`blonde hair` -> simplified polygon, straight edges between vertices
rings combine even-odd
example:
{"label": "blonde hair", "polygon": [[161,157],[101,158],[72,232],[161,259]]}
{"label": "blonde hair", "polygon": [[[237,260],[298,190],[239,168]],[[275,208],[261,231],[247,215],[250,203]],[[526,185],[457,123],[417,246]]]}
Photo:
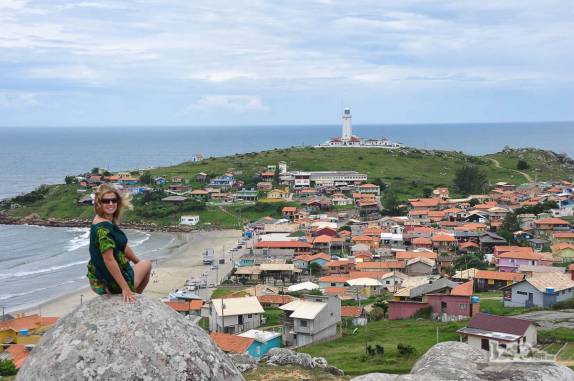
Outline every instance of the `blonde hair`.
{"label": "blonde hair", "polygon": [[113,215],[112,220],[113,224],[118,224],[125,209],[132,209],[131,198],[131,194],[127,193],[120,192],[116,187],[111,184],[104,183],[98,186],[95,193],[95,199],[94,201],[95,211],[97,215],[103,218],[106,216],[104,212],[102,203],[102,199],[104,195],[110,193],[114,193],[118,201],[116,210]]}

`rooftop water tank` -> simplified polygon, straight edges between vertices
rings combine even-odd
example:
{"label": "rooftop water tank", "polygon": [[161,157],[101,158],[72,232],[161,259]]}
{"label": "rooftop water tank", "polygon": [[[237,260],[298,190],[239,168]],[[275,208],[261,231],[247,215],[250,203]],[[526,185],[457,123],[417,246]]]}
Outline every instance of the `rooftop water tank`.
{"label": "rooftop water tank", "polygon": [[471,302],[472,304],[476,304],[480,303],[480,297],[476,296],[472,296],[471,298]]}
{"label": "rooftop water tank", "polygon": [[552,295],[554,292],[554,288],[552,287],[546,287],[546,294]]}
{"label": "rooftop water tank", "polygon": [[24,336],[28,336],[29,334],[29,330],[27,329],[22,329],[19,331],[20,335]]}

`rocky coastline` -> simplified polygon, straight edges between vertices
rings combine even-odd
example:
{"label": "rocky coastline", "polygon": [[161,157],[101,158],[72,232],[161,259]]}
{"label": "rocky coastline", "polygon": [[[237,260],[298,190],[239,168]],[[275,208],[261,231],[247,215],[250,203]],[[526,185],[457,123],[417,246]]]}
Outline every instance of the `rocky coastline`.
{"label": "rocky coastline", "polygon": [[[25,217],[15,217],[2,212],[0,212],[0,225],[31,225],[53,227],[75,227],[82,228],[91,226],[91,220],[85,219],[58,219],[54,218],[42,219],[38,214],[31,214]],[[164,226],[151,223],[142,223],[122,222],[121,225],[123,229],[131,229],[149,232],[155,232],[188,233],[200,231],[206,231],[221,230],[216,228],[204,229],[199,229],[193,226],[175,225],[170,225]]]}

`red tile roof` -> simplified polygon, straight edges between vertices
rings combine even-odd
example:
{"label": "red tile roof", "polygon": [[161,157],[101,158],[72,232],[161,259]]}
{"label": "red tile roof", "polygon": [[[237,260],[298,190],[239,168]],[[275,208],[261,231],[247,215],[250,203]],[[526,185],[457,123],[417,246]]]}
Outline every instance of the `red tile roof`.
{"label": "red tile roof", "polygon": [[314,243],[329,243],[332,241],[332,237],[328,235],[323,235],[319,236],[314,239]]}
{"label": "red tile roof", "polygon": [[354,318],[360,317],[362,314],[363,309],[362,307],[354,306],[341,306],[341,317]]}
{"label": "red tile roof", "polygon": [[343,287],[326,287],[323,291],[324,294],[329,295],[343,295],[346,291],[347,289]]}
{"label": "red tile roof", "polygon": [[53,325],[59,318],[57,317],[42,317],[38,315],[32,315],[4,321],[0,321],[0,330],[11,329],[17,332],[23,329],[31,330],[40,327]]}
{"label": "red tile roof", "polygon": [[455,287],[451,290],[451,295],[458,296],[472,296],[473,292],[473,285],[474,281],[472,279]]}
{"label": "red tile roof", "polygon": [[524,280],[524,274],[521,273],[503,272],[488,270],[477,270],[475,274],[475,278],[480,279],[490,279],[495,280],[512,281],[516,282]]}
{"label": "red tile roof", "polygon": [[539,260],[543,259],[543,255],[542,255],[538,253],[531,252],[513,251],[509,251],[511,252],[506,252],[499,255],[499,258],[521,259],[530,260]]}
{"label": "red tile roof", "polygon": [[368,236],[363,235],[361,236],[356,236],[352,237],[352,241],[373,241],[373,238]]}
{"label": "red tile roof", "polygon": [[203,300],[192,300],[190,301],[169,301],[163,302],[168,306],[170,307],[174,310],[178,312],[182,312],[197,311],[201,310],[201,309],[203,305]]}
{"label": "red tile roof", "polygon": [[427,198],[425,199],[415,199],[409,200],[410,204],[414,207],[418,208],[419,207],[435,207],[439,205],[440,203],[440,199]]}
{"label": "red tile roof", "polygon": [[12,344],[5,350],[9,353],[12,360],[16,368],[19,369],[23,364],[27,358],[29,354],[28,350],[26,350],[25,345],[21,344]]}
{"label": "red tile roof", "polygon": [[386,262],[365,262],[357,263],[355,267],[359,270],[380,270],[385,269],[404,268],[406,264],[402,261],[390,261]]}
{"label": "red tile roof", "polygon": [[474,316],[468,323],[467,327],[489,331],[505,333],[522,336],[525,334],[527,329],[534,323],[528,320],[487,314],[485,313],[480,313]]}
{"label": "red tile roof", "polygon": [[424,237],[419,237],[412,240],[412,242],[413,245],[431,245],[432,243],[433,242],[429,239]]}
{"label": "red tile roof", "polygon": [[391,271],[350,271],[348,276],[352,279],[363,278],[380,279],[384,275],[390,272]]}
{"label": "red tile roof", "polygon": [[336,283],[343,283],[350,279],[350,277],[348,276],[326,276],[319,278],[319,282]]}
{"label": "red tile roof", "polygon": [[297,208],[295,207],[286,206],[282,208],[282,211],[283,213],[288,212],[296,212]]}
{"label": "red tile roof", "polygon": [[456,240],[453,236],[445,234],[438,234],[434,236],[433,235],[432,240],[434,242],[456,242]]}
{"label": "red tile roof", "polygon": [[471,247],[477,248],[480,247],[479,245],[474,242],[470,241],[466,242],[464,242],[459,245],[460,250],[461,249],[465,249]]}
{"label": "red tile roof", "polygon": [[217,332],[213,332],[209,335],[221,349],[226,352],[241,353],[246,352],[250,345],[253,343],[254,339]]}
{"label": "red tile roof", "polygon": [[261,304],[276,304],[283,305],[292,302],[295,298],[289,295],[282,295],[272,294],[270,295],[262,295],[257,297],[257,298]]}
{"label": "red tile roof", "polygon": [[545,219],[536,220],[533,222],[537,225],[568,225],[570,224],[566,221],[562,219],[558,218],[543,218]]}
{"label": "red tile roof", "polygon": [[552,234],[554,238],[574,238],[574,232],[553,232]]}
{"label": "red tile roof", "polygon": [[296,248],[312,248],[312,244],[306,242],[294,241],[261,241],[256,244],[256,248],[283,248],[287,249]]}
{"label": "red tile roof", "polygon": [[398,260],[407,260],[415,258],[420,258],[437,259],[437,254],[434,252],[425,252],[427,251],[419,252],[414,252],[407,251],[403,252],[397,252],[395,258]]}

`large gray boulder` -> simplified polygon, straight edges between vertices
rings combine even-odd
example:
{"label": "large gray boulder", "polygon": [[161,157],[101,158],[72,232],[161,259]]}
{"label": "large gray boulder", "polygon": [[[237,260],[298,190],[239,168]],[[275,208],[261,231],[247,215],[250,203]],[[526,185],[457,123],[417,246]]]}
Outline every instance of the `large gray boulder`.
{"label": "large gray boulder", "polygon": [[45,334],[19,372],[16,379],[25,381],[36,380],[178,380],[223,380],[227,381],[244,380],[228,356],[223,353],[203,330],[159,301],[140,296],[134,304],[123,303],[120,296],[105,296],[96,298],[78,308],[63,318]]}
{"label": "large gray boulder", "polygon": [[535,362],[515,361],[502,363],[498,362],[489,362],[487,352],[472,347],[464,343],[456,342],[444,342],[434,346],[425,353],[415,364],[409,375],[398,375],[378,373],[369,374],[353,378],[351,381],[451,381],[456,380],[477,381],[574,381],[574,371],[562,365],[552,362]]}

